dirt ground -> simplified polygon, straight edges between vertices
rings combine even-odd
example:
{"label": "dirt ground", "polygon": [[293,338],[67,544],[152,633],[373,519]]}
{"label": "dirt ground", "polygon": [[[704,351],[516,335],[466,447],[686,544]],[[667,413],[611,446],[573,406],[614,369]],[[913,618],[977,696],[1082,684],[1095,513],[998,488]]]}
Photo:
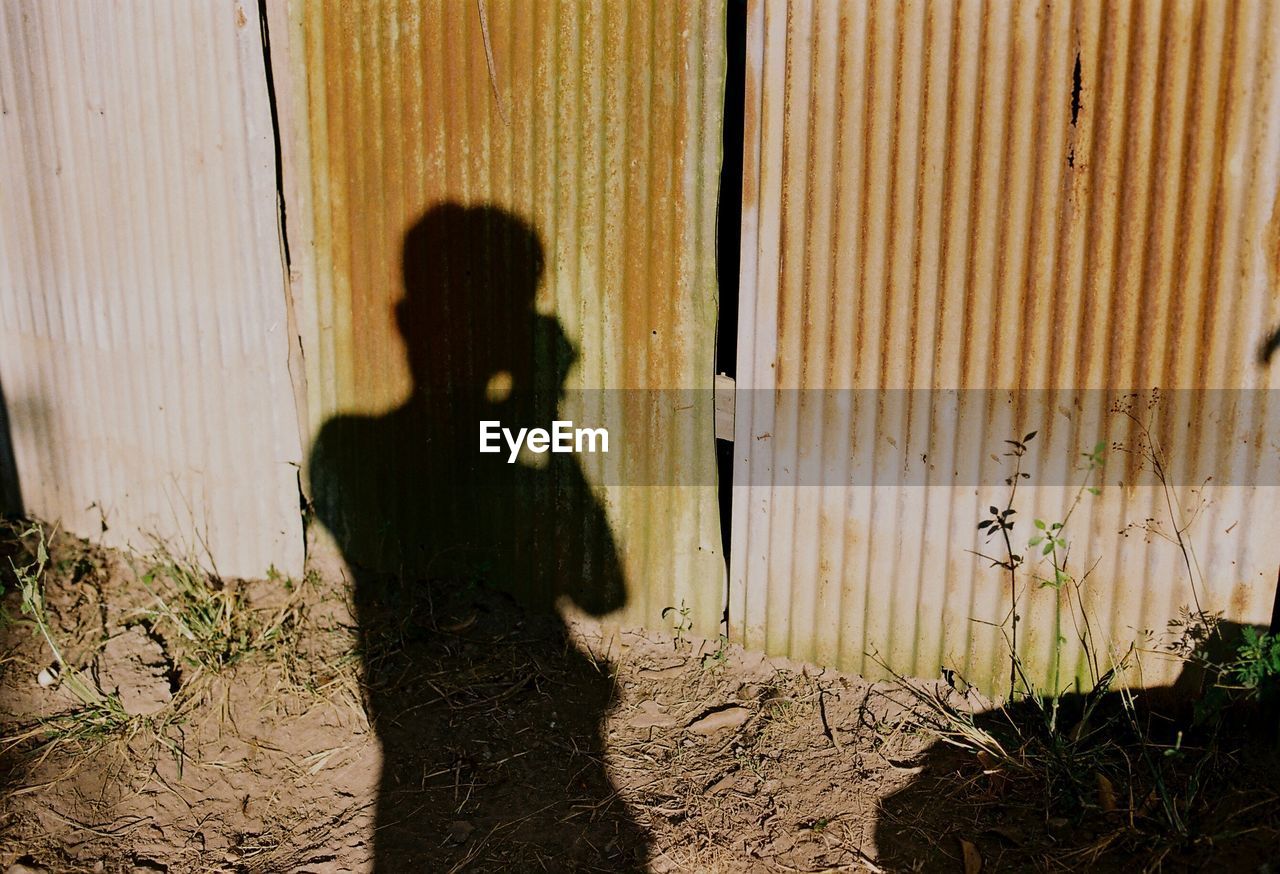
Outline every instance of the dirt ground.
{"label": "dirt ground", "polygon": [[[395,616],[394,583],[388,583],[386,641],[359,645],[344,580],[337,574],[233,584],[230,657],[214,668],[155,606],[166,590],[144,562],[68,540],[56,543],[45,587],[50,632],[66,660],[122,705],[125,717],[89,718],[69,690],[66,669],[54,680],[50,647],[25,613],[13,579],[6,580],[0,694],[4,792],[0,815],[0,864],[10,871],[259,872],[418,871],[760,871],[1209,870],[1270,871],[1280,855],[1275,792],[1235,779],[1228,847],[1200,837],[1175,853],[1149,850],[1114,823],[1047,823],[1043,813],[991,804],[991,774],[970,756],[943,748],[889,687],[837,672],[746,653],[731,644],[652,633],[611,632],[526,615],[510,600],[476,586],[441,591],[424,614]],[[392,689],[402,708],[374,727],[367,702]],[[1240,774],[1262,773],[1242,759]]]}

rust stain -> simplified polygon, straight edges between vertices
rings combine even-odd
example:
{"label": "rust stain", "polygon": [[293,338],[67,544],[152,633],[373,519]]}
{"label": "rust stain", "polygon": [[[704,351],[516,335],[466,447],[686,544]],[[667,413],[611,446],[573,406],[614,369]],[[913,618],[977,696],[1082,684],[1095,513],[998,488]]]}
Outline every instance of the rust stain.
{"label": "rust stain", "polygon": [[[682,315],[672,303],[679,295],[652,295],[652,288],[679,289],[681,241],[671,233],[688,225],[684,192],[679,190],[691,128],[682,115],[685,40],[698,4],[637,4],[594,11],[546,4],[485,4],[484,28],[473,7],[449,3],[426,4],[420,20],[406,21],[406,11],[382,6],[375,15],[357,17],[347,4],[330,3],[311,35],[313,47],[323,39],[324,55],[316,58],[329,125],[316,147],[329,157],[320,203],[333,247],[330,253],[341,284],[350,289],[350,333],[342,354],[354,365],[355,380],[342,403],[376,407],[394,403],[409,387],[399,360],[392,313],[399,290],[399,241],[405,229],[433,203],[447,201],[503,203],[518,199],[537,224],[582,234],[578,247],[553,246],[551,289],[561,282],[576,292],[597,293],[605,274],[617,279],[623,340],[634,345]],[[623,356],[619,385],[641,387],[650,378],[672,381],[681,358],[669,355]],[[594,207],[606,158],[624,179],[603,215]],[[607,108],[584,75],[622,89]],[[558,167],[518,155],[518,148],[554,151]],[[499,113],[493,92],[530,96]],[[600,258],[599,275],[582,274],[586,258]],[[603,30],[612,42],[601,57],[595,38]],[[518,171],[532,191],[515,189],[512,175]],[[539,189],[561,192],[555,200],[540,199]],[[441,344],[474,341],[472,336],[441,339]],[[596,320],[610,317],[596,305]],[[406,24],[415,31],[405,45]]]}
{"label": "rust stain", "polygon": [[[760,72],[749,59],[744,72],[744,130],[760,132],[760,108],[763,98],[759,79]],[[742,190],[743,194],[742,208],[744,213],[758,209],[759,168],[757,164],[757,154],[752,143],[748,141],[744,142]]]}
{"label": "rust stain", "polygon": [[1252,595],[1251,588],[1248,583],[1241,581],[1233,585],[1229,606],[1230,616],[1244,616],[1248,614]]}

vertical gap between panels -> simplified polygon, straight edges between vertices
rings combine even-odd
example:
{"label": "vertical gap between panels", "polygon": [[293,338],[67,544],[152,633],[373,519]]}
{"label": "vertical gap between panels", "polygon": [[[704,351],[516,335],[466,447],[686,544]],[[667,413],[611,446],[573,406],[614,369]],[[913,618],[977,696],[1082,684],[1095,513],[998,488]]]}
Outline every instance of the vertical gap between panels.
{"label": "vertical gap between panels", "polygon": [[[717,295],[718,307],[715,347],[715,372],[735,379],[739,316],[739,279],[742,207],[747,1],[743,0],[725,0],[726,67],[722,139],[722,161],[717,209],[716,249]],[[715,439],[718,481],[718,501],[723,558],[728,578],[732,535],[733,445],[731,440]],[[728,600],[726,596],[723,621],[726,634],[728,629]]]}

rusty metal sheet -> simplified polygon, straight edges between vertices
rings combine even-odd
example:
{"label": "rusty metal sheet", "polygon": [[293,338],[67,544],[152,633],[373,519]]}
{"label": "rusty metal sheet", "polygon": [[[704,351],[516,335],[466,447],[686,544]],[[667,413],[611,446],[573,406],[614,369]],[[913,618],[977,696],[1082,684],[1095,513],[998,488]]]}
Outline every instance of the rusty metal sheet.
{"label": "rusty metal sheet", "polygon": [[[284,108],[287,149],[285,174],[295,302],[305,361],[307,410],[314,446],[337,485],[310,484],[322,514],[354,515],[361,483],[384,482],[378,504],[386,537],[347,519],[346,545],[376,566],[430,565],[413,541],[447,514],[440,445],[473,447],[483,393],[507,383],[533,392],[536,411],[598,426],[602,408],[615,409],[646,442],[632,447],[629,462],[645,476],[605,478],[596,458],[557,468],[560,479],[521,473],[510,499],[490,500],[487,519],[457,523],[473,536],[486,525],[498,541],[525,524],[508,516],[530,506],[599,508],[558,531],[559,541],[586,544],[580,556],[531,555],[528,561],[586,577],[613,555],[623,566],[629,592],[603,611],[621,621],[669,624],[663,608],[686,606],[696,633],[716,635],[724,606],[724,568],[717,517],[712,419],[694,410],[636,400],[657,389],[705,390],[710,398],[715,319],[714,233],[724,64],[722,6],[719,1],[596,3],[474,2],[294,4],[285,26],[294,101]],[[527,527],[552,525],[541,513]]]}
{"label": "rusty metal sheet", "polygon": [[84,3],[8,2],[0,10],[0,247],[0,376],[21,500],[28,512],[115,545],[149,548],[155,537],[228,575],[261,576],[273,565],[283,573],[301,573],[304,558],[296,476],[302,455],[289,376],[283,265],[279,237],[273,135],[257,9],[254,3]]}
{"label": "rusty metal sheet", "polygon": [[[1023,553],[1035,518],[1070,521],[1072,560],[1099,650],[1111,656],[1137,641],[1143,683],[1163,682],[1177,666],[1159,653],[1160,636],[1183,607],[1222,611],[1230,622],[1266,623],[1275,591],[1280,545],[1270,534],[1280,510],[1275,382],[1280,363],[1258,351],[1280,320],[1277,192],[1280,178],[1280,9],[1268,2],[1007,3],[757,2],[749,6],[740,327],[730,611],[731,631],[749,646],[862,671],[935,676],[944,665],[991,689],[1007,674],[1010,586],[983,556],[999,547],[975,527],[994,504],[1004,508],[1011,463],[1004,440],[1039,431],[1026,456],[1014,539]],[[1064,590],[1042,585],[1047,562],[1037,558],[1018,570],[1018,649],[1036,683],[1064,685],[1087,670]],[[1071,510],[1084,475],[1080,459],[1100,441],[1109,453],[1100,491]],[[1167,490],[1141,461],[1146,426],[1174,471]],[[1190,564],[1168,540],[1179,536],[1189,544]]]}

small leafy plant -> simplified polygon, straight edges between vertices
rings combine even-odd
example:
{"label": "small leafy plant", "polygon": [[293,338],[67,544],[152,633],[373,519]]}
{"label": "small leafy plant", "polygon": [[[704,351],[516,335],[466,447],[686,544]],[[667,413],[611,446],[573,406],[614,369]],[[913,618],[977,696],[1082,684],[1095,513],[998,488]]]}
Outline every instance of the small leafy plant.
{"label": "small leafy plant", "polygon": [[692,630],[691,608],[687,607],[683,599],[679,608],[668,606],[662,610],[661,615],[663,619],[669,619],[674,616],[672,624],[673,633],[677,647],[687,644],[688,633]]}
{"label": "small leafy plant", "polygon": [[1169,623],[1169,631],[1176,637],[1164,648],[1200,669],[1203,677],[1201,697],[1195,702],[1195,724],[1216,725],[1234,703],[1259,700],[1272,701],[1280,694],[1280,636],[1247,625],[1239,628],[1239,638],[1228,644],[1222,632],[1223,622],[1219,613],[1188,614]]}
{"label": "small leafy plant", "polygon": [[1019,483],[1030,475],[1022,470],[1022,460],[1027,451],[1028,445],[1036,436],[1037,431],[1031,431],[1019,440],[1005,440],[1012,447],[1003,454],[1015,460],[1015,471],[1004,480],[1009,492],[1003,509],[994,505],[989,508],[990,516],[977,524],[978,530],[985,531],[988,540],[995,534],[1000,534],[1005,550],[1004,558],[983,557],[991,561],[993,567],[1000,567],[1008,573],[1010,598],[1010,646],[1012,654],[1009,683],[1009,697],[1014,697],[1017,684],[1017,626],[1019,617],[1017,611],[1017,570],[1024,560],[1023,555],[1014,552],[1012,537],[1015,521],[1011,518],[1017,513],[1013,506]]}
{"label": "small leafy plant", "polygon": [[1251,695],[1259,695],[1273,690],[1280,679],[1280,636],[1260,631],[1251,626],[1245,626],[1241,631],[1242,638],[1235,661],[1229,665],[1229,674],[1232,680]]}
{"label": "small leafy plant", "polygon": [[701,665],[703,669],[710,672],[715,672],[723,668],[727,660],[729,639],[724,633],[719,634],[717,649],[713,652],[702,655]]}
{"label": "small leafy plant", "polygon": [[[1108,446],[1101,442],[1082,454],[1088,473],[1060,518],[1034,516],[1024,553],[1017,544],[1015,499],[1026,474],[1023,461],[1036,432],[1005,442],[1014,463],[1005,501],[991,505],[977,526],[988,542],[995,539],[1002,548],[984,556],[1008,583],[1010,608],[1003,622],[1010,667],[1008,697],[991,708],[955,670],[942,669],[944,684],[928,686],[895,675],[894,691],[904,693],[919,722],[947,744],[971,754],[982,773],[970,786],[981,791],[982,801],[1025,806],[1064,834],[1081,825],[1102,834],[1094,846],[1076,852],[1100,852],[1113,845],[1159,847],[1160,857],[1194,845],[1223,840],[1231,835],[1208,832],[1204,822],[1214,786],[1231,779],[1223,766],[1240,757],[1241,745],[1226,746],[1234,725],[1222,715],[1237,702],[1280,698],[1280,638],[1252,627],[1239,628],[1240,642],[1227,645],[1220,615],[1203,611],[1198,592],[1204,586],[1187,531],[1196,516],[1177,503],[1160,445],[1132,399],[1111,409],[1135,423],[1136,443],[1112,448],[1135,455],[1141,470],[1150,471],[1163,489],[1165,517],[1144,520],[1146,531],[1178,549],[1194,601],[1169,628],[1178,638],[1163,648],[1189,666],[1199,667],[1207,684],[1193,714],[1158,711],[1159,696],[1145,697],[1126,688],[1122,678],[1136,665],[1137,641],[1118,651],[1097,639],[1081,590],[1092,568],[1080,572],[1072,551],[1071,523],[1077,510],[1092,495],[1098,495]],[[1024,669],[1019,646],[1019,581],[1055,590],[1055,635],[1049,688],[1038,690]],[[1087,679],[1060,681],[1062,653],[1071,626],[1082,649]]]}

